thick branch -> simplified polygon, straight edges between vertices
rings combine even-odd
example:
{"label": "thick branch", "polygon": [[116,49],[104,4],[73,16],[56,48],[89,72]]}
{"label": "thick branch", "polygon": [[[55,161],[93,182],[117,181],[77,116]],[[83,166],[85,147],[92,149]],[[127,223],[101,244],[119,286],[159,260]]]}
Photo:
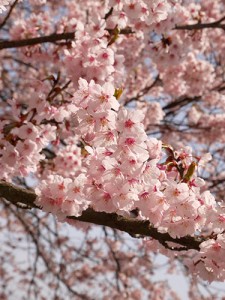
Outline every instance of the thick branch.
{"label": "thick branch", "polygon": [[[66,32],[64,33],[58,34],[56,33],[46,36],[17,40],[11,40],[13,41],[8,40],[4,40],[0,41],[0,50],[5,49],[13,48],[17,48],[29,46],[46,43],[54,43],[58,41],[65,40],[70,41],[74,40],[75,36],[75,32]],[[134,32],[128,27],[129,28],[125,28],[120,31],[120,34],[129,34]],[[112,33],[112,29],[105,29],[110,33]]]}
{"label": "thick branch", "polygon": [[126,232],[133,236],[150,237],[157,240],[164,246],[168,249],[167,242],[171,242],[176,243],[182,246],[182,250],[189,249],[194,249],[199,250],[199,246],[202,241],[200,241],[195,238],[189,236],[177,239],[173,238],[167,233],[160,233],[157,229],[152,226],[148,220],[144,221],[145,220],[137,220],[137,219],[120,216],[115,213],[96,212],[91,209],[87,209],[87,210],[83,212],[82,216],[78,217],[69,217],[69,218],[81,221],[88,222],[99,225],[103,225]]}
{"label": "thick branch", "polygon": [[8,41],[8,40],[0,42],[0,50],[4,49],[13,48],[17,48],[22,47],[35,45],[45,43],[53,43],[62,40],[73,40],[75,36],[75,33],[73,32],[66,32],[64,33],[58,34],[56,33],[46,36],[39,37],[27,39],[17,40]]}
{"label": "thick branch", "polygon": [[207,28],[220,28],[224,30],[225,30],[225,23],[221,23],[225,20],[225,17],[223,17],[219,20],[214,22],[208,23],[200,23],[200,22],[195,24],[185,25],[177,25],[176,24],[175,29],[180,30],[201,30]]}
{"label": "thick branch", "polygon": [[[173,238],[167,233],[161,233],[155,228],[151,225],[149,221],[138,220],[134,218],[129,218],[120,216],[115,213],[97,212],[90,208],[83,212],[81,216],[77,217],[70,216],[69,219],[78,220],[78,221],[87,222],[99,225],[103,225],[126,232],[133,236],[151,237],[157,240],[164,246],[168,248],[167,242],[171,242],[176,243],[182,246],[182,250],[192,249],[199,250],[199,246],[202,241],[201,239],[196,238],[188,236],[180,238]],[[31,207],[40,208],[35,205],[36,194],[34,192],[17,187],[4,181],[0,181],[0,196],[6,199],[10,202],[16,205],[23,204]]]}
{"label": "thick branch", "polygon": [[37,196],[36,195],[34,192],[29,190],[23,189],[12,184],[6,183],[8,182],[2,181],[0,179],[0,197],[2,197],[6,199],[10,202],[14,204],[21,204],[19,203],[26,205],[30,207],[38,208],[34,203]]}

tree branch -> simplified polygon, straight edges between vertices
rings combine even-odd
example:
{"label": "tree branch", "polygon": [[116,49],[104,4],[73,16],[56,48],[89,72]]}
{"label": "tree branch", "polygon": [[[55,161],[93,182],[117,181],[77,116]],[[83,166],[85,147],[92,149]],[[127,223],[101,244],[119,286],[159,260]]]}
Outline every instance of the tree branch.
{"label": "tree branch", "polygon": [[19,0],[15,0],[13,4],[11,6],[5,18],[0,25],[0,28],[4,27],[4,26],[10,17],[12,13],[13,10],[17,4]]}
{"label": "tree branch", "polygon": [[191,97],[183,96],[182,96],[177,99],[164,106],[163,109],[163,110],[167,112],[165,112],[165,116],[167,116],[173,114],[176,110],[181,108],[182,107],[194,102],[198,102],[202,99],[201,98],[200,96]]}
{"label": "tree branch", "polygon": [[[70,216],[67,218],[69,219],[101,225],[107,226],[122,231],[126,232],[134,237],[150,237],[157,240],[166,248],[170,248],[167,243],[170,242],[175,243],[182,246],[180,250],[185,250],[192,249],[199,250],[200,243],[204,240],[201,238],[188,236],[180,238],[173,238],[167,233],[161,233],[155,228],[151,224],[148,220],[137,220],[139,219],[125,217],[118,215],[115,213],[97,212],[90,208],[83,212],[81,216],[78,217]],[[35,208],[42,209],[34,204],[37,196],[33,191],[27,190],[8,183],[4,181],[0,181],[0,197],[4,198],[10,202],[15,205],[23,204],[30,208]],[[179,246],[175,249],[179,251]]]}
{"label": "tree branch", "polygon": [[195,24],[185,25],[176,25],[174,29],[181,30],[201,30],[207,28],[220,28],[224,30],[225,30],[225,23],[221,23],[225,20],[225,16],[223,17],[217,21],[209,23],[201,23],[199,22]]}
{"label": "tree branch", "polygon": [[28,46],[31,46],[44,43],[53,43],[57,41],[64,40],[73,40],[75,36],[75,32],[66,32],[60,34],[54,33],[50,35],[46,36],[39,37],[26,39],[19,40],[15,40],[9,41],[10,40],[1,41],[0,44],[0,50],[5,49],[12,48],[16,48]]}

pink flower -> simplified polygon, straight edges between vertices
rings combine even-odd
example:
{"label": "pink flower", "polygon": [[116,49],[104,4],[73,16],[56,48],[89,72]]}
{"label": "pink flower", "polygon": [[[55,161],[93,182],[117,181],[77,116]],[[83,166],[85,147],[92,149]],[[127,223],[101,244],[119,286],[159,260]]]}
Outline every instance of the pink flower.
{"label": "pink flower", "polygon": [[153,1],[146,1],[146,3],[148,7],[149,15],[147,20],[146,21],[147,24],[150,24],[159,22],[166,19],[168,15],[169,9],[170,11],[170,6],[168,2],[169,1],[161,0],[157,0]]}
{"label": "pink flower", "polygon": [[182,202],[188,199],[190,195],[190,191],[188,185],[185,183],[176,183],[175,181],[171,181],[169,182],[168,183],[165,191],[165,195],[169,202],[169,203],[174,204]]}
{"label": "pink flower", "polygon": [[2,159],[4,162],[6,164],[11,167],[15,167],[16,163],[17,162],[19,157],[19,153],[17,149],[10,144],[7,146],[7,150],[3,151],[2,155]]}
{"label": "pink flower", "polygon": [[143,131],[143,125],[140,123],[143,121],[144,117],[144,115],[142,111],[140,110],[134,110],[136,111],[125,109],[126,108],[122,108],[119,110],[118,117],[118,130],[122,132],[126,131],[131,132]]}
{"label": "pink flower", "polygon": [[162,143],[161,141],[154,138],[150,137],[146,142],[148,148],[149,156],[152,159],[158,158],[157,159],[161,158],[162,154]]}
{"label": "pink flower", "polygon": [[88,202],[82,198],[82,190],[86,179],[84,175],[78,176],[74,182],[69,178],[64,178],[58,175],[50,175],[47,179],[42,181],[40,186],[35,190],[38,196],[39,196],[36,201],[36,204],[42,207],[45,212],[51,212],[57,216],[59,220],[65,220],[66,216],[73,215],[77,216],[81,215],[82,211],[88,207]]}
{"label": "pink flower", "polygon": [[134,193],[129,192],[127,193],[122,193],[118,195],[117,193],[115,196],[112,200],[114,205],[116,209],[117,210],[126,211],[130,211],[134,208],[135,204],[134,204],[137,200],[138,202],[138,196]]}
{"label": "pink flower", "polygon": [[28,139],[35,140],[35,139],[38,135],[38,131],[37,127],[33,125],[33,124],[29,122],[30,123],[25,124],[18,128],[14,128],[16,129],[12,130],[12,133],[16,134],[20,139]]}
{"label": "pink flower", "polygon": [[124,8],[124,10],[128,17],[128,18],[135,19],[140,18],[142,14],[141,6],[139,2],[141,1],[130,0],[128,4],[126,5],[125,3]]}

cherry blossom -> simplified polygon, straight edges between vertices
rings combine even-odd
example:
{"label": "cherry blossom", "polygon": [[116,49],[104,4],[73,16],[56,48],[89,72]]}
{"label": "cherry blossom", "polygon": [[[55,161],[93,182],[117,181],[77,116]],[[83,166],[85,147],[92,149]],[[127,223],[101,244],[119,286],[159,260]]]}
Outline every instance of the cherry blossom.
{"label": "cherry blossom", "polygon": [[[54,275],[62,274],[63,281],[58,286],[63,285],[70,291],[74,276],[91,287],[96,273],[100,283],[102,299],[141,299],[151,292],[155,299],[169,299],[165,288],[160,292],[160,285],[150,284],[146,274],[146,268],[153,264],[151,256],[155,252],[159,252],[168,258],[171,269],[176,260],[182,262],[193,278],[210,282],[225,281],[225,266],[223,259],[225,252],[225,217],[224,194],[225,168],[224,161],[225,131],[224,38],[224,1],[124,0],[92,1],[52,1],[40,0],[14,1],[0,0],[0,36],[0,55],[2,64],[0,68],[0,186],[9,185],[3,205],[6,212],[0,216],[3,220],[11,213],[29,233],[29,226],[23,223],[19,208],[38,208],[43,212],[53,216],[61,223],[83,231],[86,236],[94,225],[82,225],[82,221],[104,226],[103,231],[107,253],[96,238],[87,243],[87,254],[76,248],[76,254],[87,258],[89,252],[94,253],[91,262],[82,265],[78,262],[76,272],[66,276],[62,265],[56,270],[47,263],[48,258],[41,256]],[[117,229],[127,232],[133,237],[144,239],[143,243],[135,246],[135,251],[128,252],[131,243],[124,246]],[[111,282],[113,268],[110,261],[104,263],[104,254],[111,255],[117,266],[114,286],[107,290],[107,281]],[[12,191],[35,197],[31,203],[22,196],[11,200],[7,193]],[[115,240],[109,240],[107,226],[112,228]],[[83,298],[82,286],[72,296]],[[102,284],[105,263],[107,267],[107,280]],[[71,257],[71,247],[61,256]],[[39,247],[36,237],[30,232],[32,241]],[[144,257],[150,258],[145,267]],[[10,203],[18,206],[11,209]],[[132,281],[135,276],[139,281]],[[4,228],[11,226],[9,222]]]}

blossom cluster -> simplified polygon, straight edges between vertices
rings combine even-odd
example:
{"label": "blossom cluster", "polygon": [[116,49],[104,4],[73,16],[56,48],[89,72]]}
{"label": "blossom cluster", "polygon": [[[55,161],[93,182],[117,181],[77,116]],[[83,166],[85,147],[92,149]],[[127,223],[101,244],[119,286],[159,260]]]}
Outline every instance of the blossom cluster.
{"label": "blossom cluster", "polygon": [[[72,47],[69,51],[65,50],[66,57],[65,62],[66,68],[69,75],[72,79],[75,86],[76,86],[79,78],[82,77],[86,78],[88,81],[92,79],[101,84],[107,81],[112,81],[112,76],[115,70],[114,67],[115,60],[115,56],[113,50],[107,47],[107,40],[101,39],[97,35],[95,39],[90,37],[91,32],[85,31],[81,23],[77,28],[76,37],[77,41],[73,42]],[[100,37],[104,34],[104,25],[103,27],[103,32],[99,31]],[[73,71],[76,70],[76,72]]]}
{"label": "blossom cluster", "polygon": [[[219,212],[213,195],[208,191],[200,192],[205,183],[202,179],[198,178],[192,169],[195,164],[189,148],[174,152],[173,160],[169,158],[163,163],[163,148],[173,154],[173,150],[154,138],[150,138],[146,135],[143,123],[144,115],[142,111],[134,111],[119,107],[118,101],[114,95],[115,90],[111,84],[107,83],[101,86],[91,81],[90,83],[80,78],[78,91],[74,95],[72,102],[76,107],[77,111],[71,115],[71,130],[82,138],[86,152],[84,159],[85,168],[82,174],[72,180],[64,176],[52,175],[43,180],[36,190],[40,197],[37,204],[42,206],[44,210],[53,212],[60,220],[71,215],[81,215],[84,208],[91,207],[96,211],[113,212],[129,217],[132,210],[138,209],[140,219],[148,219],[161,232],[168,232],[173,238],[193,235],[197,232],[201,232],[207,226],[209,232],[218,232],[222,234],[225,224],[215,221]],[[223,271],[218,271],[217,280],[223,279]],[[197,258],[205,263],[205,269],[207,274],[206,260],[200,259],[199,255],[205,255],[200,252]],[[195,272],[199,273],[199,267],[197,263]],[[198,164],[201,165],[205,159],[201,159]]]}
{"label": "blossom cluster", "polygon": [[[222,61],[217,69],[202,53],[211,47],[209,42],[205,43],[206,35],[202,33],[191,34],[175,31],[177,24],[187,22],[191,24],[207,13],[207,7],[194,3],[182,7],[181,1],[163,0],[152,1],[138,0],[108,0],[102,8],[92,1],[93,13],[85,25],[81,16],[82,23],[76,20],[74,16],[79,18],[80,6],[75,2],[67,28],[65,19],[60,21],[56,31],[60,32],[75,29],[75,39],[69,44],[63,43],[49,55],[41,51],[40,47],[21,50],[22,55],[29,56],[28,60],[42,63],[52,56],[49,66],[53,75],[48,73],[43,65],[39,80],[34,80],[36,70],[32,70],[23,82],[22,87],[12,100],[7,99],[1,109],[0,128],[0,157],[1,179],[8,180],[35,174],[39,182],[35,190],[38,196],[36,204],[42,207],[44,211],[53,213],[60,221],[67,221],[68,216],[80,216],[89,207],[99,212],[114,213],[128,217],[134,217],[133,211],[137,212],[135,217],[139,220],[147,220],[161,233],[167,233],[174,239],[188,236],[203,238],[204,242],[200,244],[200,251],[186,251],[186,263],[192,272],[210,281],[214,279],[225,280],[225,266],[220,261],[224,254],[225,226],[224,207],[217,203],[212,193],[208,191],[204,180],[198,176],[198,171],[211,156],[195,157],[190,147],[183,146],[176,150],[165,142],[166,138],[175,144],[172,134],[160,140],[148,134],[152,127],[160,125],[166,115],[172,112],[168,107],[176,108],[176,101],[183,104],[185,98],[198,101],[204,96],[204,105],[216,104],[219,109],[223,108],[224,97],[220,93],[224,87],[217,91],[215,83],[218,74],[217,84],[224,83],[221,75]],[[224,142],[223,129],[225,114],[220,112],[210,116],[208,112],[193,105],[187,109],[188,122],[193,127],[198,125],[212,127],[204,139],[207,142],[216,132],[219,142]],[[12,39],[23,39],[40,35],[44,32],[50,34],[54,26],[49,24],[47,10],[37,16],[33,14],[29,19],[31,26],[26,26],[26,20],[17,20],[9,33]],[[213,6],[214,10],[204,18],[211,20],[219,16],[218,6]],[[61,87],[60,75],[55,76],[57,66],[63,66],[61,74],[64,87]],[[210,34],[217,44],[224,40],[218,31],[214,37]],[[165,101],[172,100],[163,111],[160,101],[164,96]],[[31,5],[43,6],[46,1],[31,0]],[[8,1],[0,1],[0,10],[3,10]],[[144,95],[151,91],[151,99],[144,99]],[[163,254],[166,250],[157,246]],[[167,255],[173,255],[171,251],[167,251]]]}

